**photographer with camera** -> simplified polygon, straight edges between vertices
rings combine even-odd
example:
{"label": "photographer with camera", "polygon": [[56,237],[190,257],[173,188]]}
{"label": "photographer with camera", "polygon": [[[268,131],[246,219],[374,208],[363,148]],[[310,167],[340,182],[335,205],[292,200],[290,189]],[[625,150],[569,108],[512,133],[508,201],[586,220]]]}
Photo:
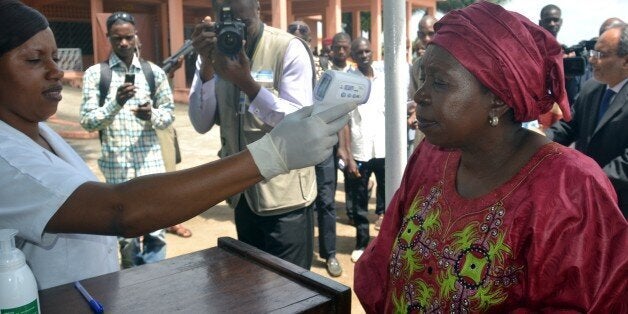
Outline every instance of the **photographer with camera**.
{"label": "photographer with camera", "polygon": [[562,120],[552,126],[547,133],[548,138],[564,145],[569,145],[575,142],[575,148],[595,160],[608,176],[618,195],[619,205],[624,217],[628,217],[628,131],[628,74],[628,25],[623,25],[610,28],[603,33],[596,42],[594,49],[590,51],[589,61],[593,69],[593,75],[595,79],[590,79],[585,83],[572,108],[572,120],[568,122]]}
{"label": "photographer with camera", "polygon": [[[201,133],[207,132],[215,124],[220,124],[221,144],[220,157],[227,157],[245,149],[246,145],[261,138],[288,114],[306,106],[312,105],[314,77],[314,68],[308,44],[282,30],[267,26],[260,20],[260,8],[258,0],[212,0],[212,8],[219,19],[215,23],[208,17],[195,27],[192,37],[194,47],[199,56],[189,98],[189,115],[194,128]],[[227,201],[235,210],[235,221],[238,239],[306,269],[310,268],[313,255],[313,220],[311,204],[316,199],[316,184],[314,168],[308,167],[259,183],[243,192],[234,195]]]}

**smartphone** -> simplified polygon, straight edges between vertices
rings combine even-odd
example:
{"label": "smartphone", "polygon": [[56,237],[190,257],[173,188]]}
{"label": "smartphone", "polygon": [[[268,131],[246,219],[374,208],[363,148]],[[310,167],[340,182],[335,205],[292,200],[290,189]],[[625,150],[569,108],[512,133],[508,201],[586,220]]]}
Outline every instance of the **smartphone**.
{"label": "smartphone", "polygon": [[128,83],[134,84],[134,82],[135,74],[131,74],[127,73],[126,75],[125,73],[125,81],[123,82]]}

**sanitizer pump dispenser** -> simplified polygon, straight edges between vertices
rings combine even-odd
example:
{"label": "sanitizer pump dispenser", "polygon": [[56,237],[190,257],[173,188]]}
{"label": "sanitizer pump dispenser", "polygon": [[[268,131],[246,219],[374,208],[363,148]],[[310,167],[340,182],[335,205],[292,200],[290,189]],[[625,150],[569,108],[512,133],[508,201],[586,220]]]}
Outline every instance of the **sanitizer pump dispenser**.
{"label": "sanitizer pump dispenser", "polygon": [[25,314],[40,313],[37,285],[33,273],[25,261],[25,256],[15,245],[15,237],[19,231],[13,229],[0,229],[0,313],[21,313]]}

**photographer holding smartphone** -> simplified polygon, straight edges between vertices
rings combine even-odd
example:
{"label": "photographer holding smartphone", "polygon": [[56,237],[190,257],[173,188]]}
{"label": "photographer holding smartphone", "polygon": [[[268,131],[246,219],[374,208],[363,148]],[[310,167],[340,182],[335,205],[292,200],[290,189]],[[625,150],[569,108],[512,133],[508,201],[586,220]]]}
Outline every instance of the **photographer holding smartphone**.
{"label": "photographer holding smartphone", "polygon": [[[140,45],[133,16],[125,12],[115,12],[106,20],[107,33],[112,49],[109,59],[91,67],[85,72],[83,84],[83,101],[81,107],[81,125],[88,131],[98,130],[100,134],[102,154],[98,163],[107,183],[121,183],[143,175],[166,172],[162,151],[156,130],[168,128],[174,121],[174,105],[172,93],[165,73],[160,67],[139,58],[138,50]],[[165,259],[166,253],[165,231],[160,229],[143,235],[142,241],[138,238],[120,238],[119,242],[122,261],[122,266],[126,268],[147,263],[152,263]],[[146,70],[154,74],[155,90],[153,96]],[[110,85],[102,89],[108,75]]]}
{"label": "photographer holding smartphone", "polygon": [[[260,6],[257,0],[212,0],[212,7],[217,19],[215,23],[208,17],[196,27],[192,35],[193,46],[198,54],[197,69],[190,91],[189,116],[194,127],[200,134],[209,131],[214,124],[219,124],[222,142],[220,156],[224,158],[244,150],[246,145],[262,137],[273,129],[286,115],[303,107],[312,105],[312,90],[314,82],[314,66],[308,45],[296,37],[281,30],[263,24],[259,15]],[[313,254],[313,221],[311,204],[316,198],[316,179],[313,167],[307,167],[257,184],[241,193],[233,195],[228,201],[235,210],[235,223],[239,240],[307,269],[311,266]]]}

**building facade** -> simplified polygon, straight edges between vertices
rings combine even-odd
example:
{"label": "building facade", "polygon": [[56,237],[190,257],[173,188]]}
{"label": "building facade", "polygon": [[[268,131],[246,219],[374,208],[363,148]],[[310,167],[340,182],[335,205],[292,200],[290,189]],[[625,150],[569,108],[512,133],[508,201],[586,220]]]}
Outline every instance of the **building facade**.
{"label": "building facade", "polygon": [[[21,0],[26,4],[39,10],[50,20],[50,28],[54,31],[58,46],[63,54],[62,58],[68,83],[75,85],[80,84],[83,70],[94,64],[106,60],[110,52],[110,48],[106,35],[105,21],[110,14],[117,11],[127,11],[135,16],[142,46],[141,54],[143,58],[159,64],[183,45],[185,39],[189,38],[195,25],[206,16],[215,16],[210,0]],[[330,37],[341,31],[346,31],[354,37],[361,34],[361,17],[369,13],[371,20],[369,32],[375,59],[381,59],[382,7],[382,0],[259,0],[262,19],[265,23],[284,30],[291,21],[301,20],[307,23],[313,32],[312,46],[316,50],[322,48],[322,39]],[[173,81],[175,101],[187,103],[188,88],[194,71],[193,64],[194,56],[188,56],[184,69],[176,72]],[[435,15],[436,0],[406,0],[406,30],[410,29],[409,21],[413,11],[417,9],[425,10],[428,14]],[[343,14],[351,21],[343,30],[342,23]],[[409,47],[415,35],[408,32],[407,42]],[[318,34],[317,23],[322,23],[322,34]]]}

